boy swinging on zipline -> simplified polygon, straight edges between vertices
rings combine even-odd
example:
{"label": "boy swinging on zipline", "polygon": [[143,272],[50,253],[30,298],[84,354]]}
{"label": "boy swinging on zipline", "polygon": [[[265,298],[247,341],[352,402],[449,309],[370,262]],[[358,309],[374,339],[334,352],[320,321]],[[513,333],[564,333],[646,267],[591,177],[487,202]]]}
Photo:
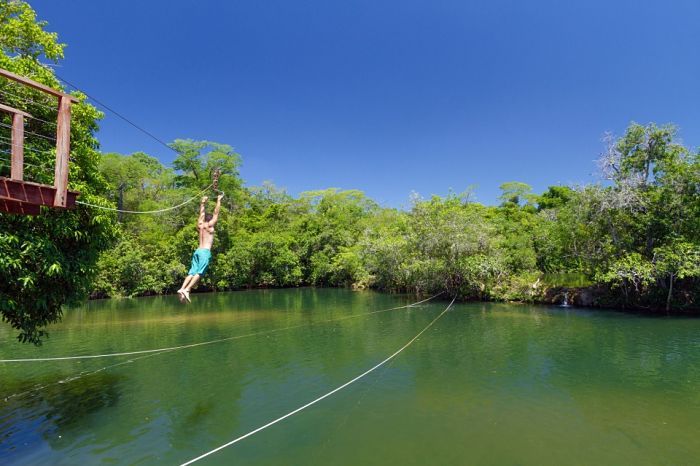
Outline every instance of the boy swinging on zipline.
{"label": "boy swinging on zipline", "polygon": [[217,223],[221,204],[221,199],[225,196],[219,193],[213,214],[205,214],[205,205],[208,200],[207,196],[203,197],[200,204],[197,226],[199,234],[199,247],[193,252],[191,267],[181,287],[178,291],[179,298],[181,302],[187,301],[190,302],[190,291],[198,282],[207,269],[211,258],[211,249],[214,238],[214,227]]}

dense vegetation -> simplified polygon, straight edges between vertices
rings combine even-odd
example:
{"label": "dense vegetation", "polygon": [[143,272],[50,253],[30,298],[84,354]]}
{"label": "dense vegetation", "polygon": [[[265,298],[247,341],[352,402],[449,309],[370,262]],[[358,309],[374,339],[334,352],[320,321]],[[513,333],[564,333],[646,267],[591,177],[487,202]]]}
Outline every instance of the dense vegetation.
{"label": "dense vegetation", "polygon": [[[296,199],[270,185],[245,189],[237,171],[241,158],[228,146],[201,141],[176,141],[173,145],[180,153],[171,170],[142,152],[130,155],[104,154],[100,169],[109,183],[110,200],[129,210],[145,210],[169,206],[209,185],[214,167],[223,167],[222,187],[228,194],[214,249],[214,263],[201,288],[213,290],[304,285],[370,287],[384,290],[429,293],[445,290],[467,299],[510,300],[542,300],[548,288],[541,279],[543,273],[576,272],[598,285],[600,303],[650,309],[689,309],[697,306],[700,283],[700,157],[674,141],[674,127],[632,124],[618,141],[611,138],[599,164],[605,179],[600,184],[576,187],[553,186],[541,195],[534,195],[526,183],[503,183],[500,206],[486,206],[470,201],[470,193],[414,200],[410,211],[382,208],[358,191],[323,190],[303,193]],[[196,247],[195,203],[176,212],[155,216],[123,216],[123,233],[116,247],[102,254],[94,296],[127,296],[176,291],[192,250]]]}
{"label": "dense vegetation", "polygon": [[[608,138],[608,146],[600,160],[601,184],[583,186],[554,186],[537,196],[526,183],[503,183],[500,206],[486,206],[471,201],[470,192],[426,199],[415,198],[409,211],[382,208],[359,191],[330,189],[303,193],[295,198],[271,185],[245,187],[238,171],[242,159],[230,146],[206,141],[177,140],[171,144],[178,155],[170,169],[148,154],[100,154],[94,134],[101,114],[89,104],[76,104],[72,118],[70,187],[81,192],[81,200],[131,210],[151,210],[169,207],[197,194],[210,184],[214,169],[221,169],[220,188],[227,193],[217,229],[213,263],[199,289],[224,290],[249,287],[336,286],[430,293],[446,290],[465,299],[539,301],[549,292],[542,274],[568,272],[583,274],[596,286],[597,303],[645,309],[697,310],[700,297],[700,156],[675,141],[675,127],[631,124],[621,139]],[[5,278],[0,285],[0,312],[19,332],[20,341],[40,342],[44,325],[60,318],[61,306],[83,299],[89,292],[94,297],[134,296],[173,292],[179,287],[196,244],[196,201],[180,209],[157,215],[119,215],[84,207],[68,212],[47,209],[38,217],[0,215],[0,271]],[[0,1],[0,66],[60,89],[52,70],[40,64],[39,58],[58,61],[64,51],[55,34],[47,33],[27,3]],[[41,138],[27,138],[27,158],[27,178],[50,183],[52,176],[39,166],[53,163],[51,143]],[[39,96],[4,81],[0,85],[3,100],[49,122],[54,116],[49,107],[33,103]],[[28,130],[49,135],[53,128],[33,119]],[[0,174],[7,174],[7,156],[0,158]],[[0,141],[10,141],[4,132]]]}
{"label": "dense vegetation", "polygon": [[[18,338],[22,341],[38,343],[45,334],[40,328],[60,318],[62,305],[80,302],[91,290],[99,254],[115,237],[117,229],[113,218],[80,209],[70,212],[45,209],[40,217],[0,215],[0,307],[1,317],[19,331]],[[35,13],[25,2],[0,1],[0,67],[56,88],[61,88],[51,69],[40,64],[39,58],[55,62],[62,58],[64,45],[57,42],[56,34],[44,31],[45,23],[36,21]],[[34,118],[28,119],[25,131],[25,179],[53,185],[54,142],[47,138],[55,137],[55,127],[43,122],[55,120],[57,103],[41,93],[0,78],[0,95],[2,103],[28,111]],[[71,139],[70,188],[81,193],[81,198],[90,202],[104,202],[98,196],[106,187],[97,168],[100,155],[94,134],[101,114],[92,106],[82,102],[84,96],[76,95],[82,103],[74,105],[72,113]],[[0,113],[0,175],[9,175],[10,131],[11,118],[8,114]]]}

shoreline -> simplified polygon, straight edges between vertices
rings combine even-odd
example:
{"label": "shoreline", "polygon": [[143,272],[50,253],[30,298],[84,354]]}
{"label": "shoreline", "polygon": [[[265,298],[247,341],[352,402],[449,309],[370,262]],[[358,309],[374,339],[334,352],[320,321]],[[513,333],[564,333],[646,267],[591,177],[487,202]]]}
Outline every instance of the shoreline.
{"label": "shoreline", "polygon": [[[668,311],[662,308],[629,305],[625,306],[614,301],[615,297],[609,291],[599,285],[592,285],[580,287],[558,286],[548,287],[537,291],[530,300],[465,299],[459,297],[456,302],[471,302],[523,304],[531,304],[561,307],[563,309],[572,308],[610,310],[652,316],[696,317],[700,318],[700,308],[672,309]],[[404,294],[425,297],[430,295],[413,291],[392,291],[373,288],[360,288],[331,286],[327,287],[308,285],[293,287],[273,287],[255,286],[233,289],[218,290],[212,289],[204,289],[194,292],[192,295],[210,293],[265,290],[302,289],[306,288],[329,289],[346,289],[356,291],[370,291],[389,294]],[[115,299],[127,299],[144,297],[167,296],[177,296],[175,291],[162,293],[151,293],[133,296],[89,296],[87,300],[92,301]],[[565,299],[569,306],[563,306]]]}

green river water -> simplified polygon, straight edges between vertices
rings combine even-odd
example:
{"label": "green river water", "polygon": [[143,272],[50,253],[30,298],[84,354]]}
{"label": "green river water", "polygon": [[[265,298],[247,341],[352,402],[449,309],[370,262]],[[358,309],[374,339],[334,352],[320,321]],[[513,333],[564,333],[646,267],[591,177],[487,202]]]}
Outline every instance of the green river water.
{"label": "green river water", "polygon": [[[195,464],[312,465],[490,465],[593,465],[700,464],[700,319],[645,317],[616,312],[519,305],[473,303],[456,304],[425,333],[389,363],[318,403]],[[415,301],[412,297],[332,289],[295,289],[193,295],[193,304],[185,307],[174,297],[95,301],[67,312],[62,323],[50,327],[51,338],[40,348],[17,344],[9,326],[0,326],[0,359],[49,357],[134,351],[176,346],[235,336],[242,338],[166,352],[83,360],[13,363],[0,363],[0,463],[14,465],[181,464],[308,403],[371,368],[407,343],[450,303],[436,299],[416,307],[366,314]]]}

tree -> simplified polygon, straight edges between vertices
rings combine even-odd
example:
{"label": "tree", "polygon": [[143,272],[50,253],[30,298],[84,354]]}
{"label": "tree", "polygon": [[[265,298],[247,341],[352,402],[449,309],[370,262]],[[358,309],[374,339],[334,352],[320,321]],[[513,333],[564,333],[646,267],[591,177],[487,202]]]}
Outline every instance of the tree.
{"label": "tree", "polygon": [[240,181],[238,171],[241,161],[240,155],[229,145],[208,141],[196,141],[189,139],[177,139],[169,145],[179,154],[173,162],[173,168],[182,172],[176,179],[180,184],[187,187],[194,186],[203,188],[211,183],[215,170],[220,170],[222,175],[220,182],[222,189],[240,188],[240,184],[228,186],[227,182]]}
{"label": "tree", "polygon": [[614,288],[619,288],[623,291],[624,305],[628,305],[633,295],[639,296],[644,293],[646,287],[653,283],[654,276],[653,265],[638,253],[629,253],[611,263],[605,273],[599,275],[597,279],[602,282],[610,285]]}
{"label": "tree", "polygon": [[536,197],[537,207],[539,211],[543,210],[560,208],[572,200],[574,196],[574,192],[569,186],[550,186],[544,193]]}
{"label": "tree", "polygon": [[334,270],[333,260],[338,253],[355,244],[364,228],[364,223],[378,206],[359,190],[340,190],[331,188],[326,190],[303,192],[300,197],[301,207],[306,214],[300,215],[294,228],[299,232],[298,236],[304,269],[311,283],[325,286],[338,284],[333,279],[343,275]]}
{"label": "tree", "polygon": [[[118,154],[108,153],[102,156],[99,169],[103,173],[111,188],[116,195],[116,200],[117,208],[121,210],[125,209],[124,200],[125,191],[135,188],[140,187],[146,175],[145,167],[139,163],[137,159],[130,157],[124,157]],[[122,220],[123,215],[119,212],[119,219]]]}
{"label": "tree", "polygon": [[[42,208],[42,214],[34,217],[0,214],[0,274],[4,278],[0,284],[0,311],[2,318],[18,331],[18,340],[38,344],[48,335],[43,327],[60,319],[63,306],[77,303],[86,297],[91,288],[99,253],[110,245],[116,234],[114,216],[79,207],[72,211]],[[20,1],[1,1],[0,6],[0,67],[4,68],[57,89],[61,88],[52,70],[39,62],[40,57],[57,62],[63,55],[63,44],[58,43],[56,34],[44,31],[46,23],[36,21],[36,15],[29,5]],[[94,136],[100,114],[95,108],[84,102],[84,95],[74,94],[81,102],[73,106],[71,121],[71,155],[69,188],[81,192],[81,199],[91,203],[107,203],[99,195],[105,191],[105,183],[97,168],[99,157],[97,141]],[[53,156],[50,146],[36,146],[46,150],[34,154],[36,163],[53,166]],[[28,108],[25,100],[19,98],[9,103],[20,108],[24,105],[32,115],[43,115],[43,119],[51,118],[38,105]],[[20,95],[31,91],[12,85],[12,92]],[[50,182],[51,175],[42,174],[38,181]],[[45,125],[35,130],[51,134]],[[34,92],[31,99],[37,101],[43,97]]]}
{"label": "tree", "polygon": [[58,42],[56,33],[45,31],[46,21],[37,21],[35,12],[26,2],[14,0],[1,0],[0,5],[0,47],[5,57],[14,56],[36,62],[42,56],[55,62],[63,58],[63,49],[65,45]]}
{"label": "tree", "polygon": [[668,289],[665,311],[670,311],[671,307],[671,303],[675,280],[700,276],[700,247],[684,241],[674,241],[673,243],[656,248],[654,252],[654,265],[657,276],[661,279],[667,281]]}
{"label": "tree", "polygon": [[503,204],[503,205],[512,204],[519,206],[524,201],[529,203],[534,199],[531,193],[532,187],[526,183],[518,182],[507,182],[500,185],[502,193],[499,197]]}

